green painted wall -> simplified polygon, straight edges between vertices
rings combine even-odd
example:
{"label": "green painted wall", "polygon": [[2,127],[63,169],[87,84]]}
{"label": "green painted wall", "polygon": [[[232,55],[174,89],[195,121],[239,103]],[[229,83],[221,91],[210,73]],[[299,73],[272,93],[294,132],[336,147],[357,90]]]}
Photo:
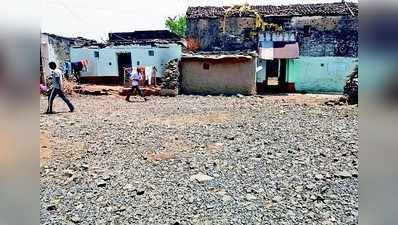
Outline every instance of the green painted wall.
{"label": "green painted wall", "polygon": [[346,77],[353,68],[355,58],[341,57],[301,57],[297,59],[288,60],[287,67],[287,82],[295,83],[295,88],[297,92],[335,92],[342,93],[345,83]]}

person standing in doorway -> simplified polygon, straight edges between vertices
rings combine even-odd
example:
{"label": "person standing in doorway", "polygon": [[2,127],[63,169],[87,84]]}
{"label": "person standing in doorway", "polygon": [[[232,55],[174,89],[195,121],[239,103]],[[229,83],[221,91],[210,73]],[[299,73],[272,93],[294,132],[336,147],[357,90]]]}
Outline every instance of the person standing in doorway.
{"label": "person standing in doorway", "polygon": [[128,91],[126,99],[126,101],[130,102],[130,97],[136,90],[140,96],[144,98],[145,101],[147,101],[147,99],[144,95],[143,91],[140,89],[139,84],[140,82],[143,78],[142,68],[138,67],[140,68],[137,68],[137,72],[133,74],[131,72],[130,75],[130,79],[132,82],[132,88]]}
{"label": "person standing in doorway", "polygon": [[74,111],[74,107],[72,103],[67,99],[63,91],[62,81],[63,77],[63,75],[60,69],[57,69],[57,66],[55,62],[50,62],[49,65],[52,83],[51,89],[49,90],[48,103],[47,114],[53,114],[53,102],[55,98],[57,95],[66,103],[69,108],[69,111],[72,112]]}
{"label": "person standing in doorway", "polygon": [[155,85],[153,86],[156,86],[156,80],[157,70],[156,66],[153,66],[152,71],[152,76],[153,82],[151,82]]}

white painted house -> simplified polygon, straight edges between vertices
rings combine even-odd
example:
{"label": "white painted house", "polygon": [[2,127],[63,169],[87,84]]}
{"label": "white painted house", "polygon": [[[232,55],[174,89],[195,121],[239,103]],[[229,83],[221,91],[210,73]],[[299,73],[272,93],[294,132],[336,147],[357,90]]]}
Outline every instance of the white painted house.
{"label": "white painted house", "polygon": [[81,72],[81,77],[119,77],[123,76],[125,67],[136,67],[141,66],[147,68],[151,68],[154,66],[157,68],[158,72],[157,76],[160,77],[163,72],[168,61],[177,58],[181,58],[182,52],[182,48],[179,44],[171,43],[169,44],[143,45],[133,45],[109,46],[104,48],[96,47],[86,47],[78,48],[72,47],[70,51],[70,56],[71,62],[76,62],[87,59],[89,63],[86,71]]}
{"label": "white painted house", "polygon": [[114,81],[120,82],[124,80],[124,68],[146,67],[145,72],[152,74],[152,68],[156,67],[157,72],[156,77],[161,78],[166,65],[171,59],[180,59],[182,55],[182,49],[181,38],[177,35],[167,30],[150,30],[148,31],[140,31],[116,33],[109,33],[109,39],[107,45],[97,45],[89,47],[72,47],[70,53],[70,58],[71,62],[77,62],[83,60],[88,60],[88,65],[86,71],[81,72],[81,78],[84,80],[109,80],[109,78]]}

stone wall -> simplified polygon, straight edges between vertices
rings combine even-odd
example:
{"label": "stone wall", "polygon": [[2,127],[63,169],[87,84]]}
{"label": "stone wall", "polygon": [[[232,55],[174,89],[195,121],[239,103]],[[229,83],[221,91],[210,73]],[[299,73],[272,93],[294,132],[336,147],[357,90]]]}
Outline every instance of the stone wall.
{"label": "stone wall", "polygon": [[62,67],[65,61],[69,61],[70,59],[70,47],[72,46],[73,42],[66,39],[59,38],[55,38],[50,36],[48,38],[48,42],[50,50],[50,54],[54,54],[54,56],[53,56],[57,64],[61,66],[59,67]]}
{"label": "stone wall", "polygon": [[315,57],[326,56],[349,57],[358,57],[358,37],[359,21],[358,17],[344,16],[336,16],[332,17],[293,17],[291,20],[291,25],[290,29],[296,30],[298,35],[297,36],[300,48],[300,56],[311,56]]}
{"label": "stone wall", "polygon": [[[358,40],[359,18],[356,16],[306,16],[302,17],[270,17],[265,20],[269,22],[281,25],[285,31],[293,31],[297,32],[297,39],[299,43],[301,56],[311,56],[315,57],[326,56],[351,57],[358,57]],[[188,19],[188,37],[198,40],[200,44],[200,50],[222,50],[226,51],[241,50],[255,50],[258,45],[258,35],[255,26],[255,18],[251,17],[228,17],[225,26],[225,34],[223,31],[224,17],[202,19]]]}
{"label": "stone wall", "polygon": [[[217,50],[229,51],[250,49],[255,50],[257,46],[257,34],[254,29],[255,27],[255,18],[249,17],[228,17],[224,24],[224,18],[191,19],[188,20],[188,29],[187,33],[188,38],[192,38],[198,40],[200,45],[200,50],[208,51]],[[225,23],[225,33],[223,28]]]}
{"label": "stone wall", "polygon": [[213,19],[190,19],[188,20],[187,29],[187,37],[190,38],[194,39],[198,41],[200,46],[200,50],[212,50],[212,48],[216,47],[220,47],[220,42],[219,35],[221,26],[220,21],[217,17]]}

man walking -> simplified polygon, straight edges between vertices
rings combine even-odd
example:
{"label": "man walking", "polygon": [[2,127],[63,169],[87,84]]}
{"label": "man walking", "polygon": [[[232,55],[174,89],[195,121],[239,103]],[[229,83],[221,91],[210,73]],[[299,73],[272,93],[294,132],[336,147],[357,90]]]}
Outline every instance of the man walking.
{"label": "man walking", "polygon": [[70,112],[74,112],[74,107],[70,101],[68,100],[64,94],[62,84],[62,80],[63,76],[61,70],[57,69],[57,66],[55,62],[50,62],[49,65],[50,70],[51,68],[51,73],[52,85],[50,91],[49,89],[48,104],[48,108],[46,114],[50,114],[54,113],[52,109],[53,103],[54,100],[57,95],[66,103],[69,108]]}
{"label": "man walking", "polygon": [[130,79],[132,82],[132,88],[128,91],[126,99],[126,101],[130,102],[130,97],[136,90],[140,96],[144,98],[145,101],[147,101],[147,99],[144,95],[143,91],[140,89],[139,84],[140,80],[144,79],[143,78],[143,74],[141,70],[141,68],[137,68],[137,72],[133,74],[130,74]]}

